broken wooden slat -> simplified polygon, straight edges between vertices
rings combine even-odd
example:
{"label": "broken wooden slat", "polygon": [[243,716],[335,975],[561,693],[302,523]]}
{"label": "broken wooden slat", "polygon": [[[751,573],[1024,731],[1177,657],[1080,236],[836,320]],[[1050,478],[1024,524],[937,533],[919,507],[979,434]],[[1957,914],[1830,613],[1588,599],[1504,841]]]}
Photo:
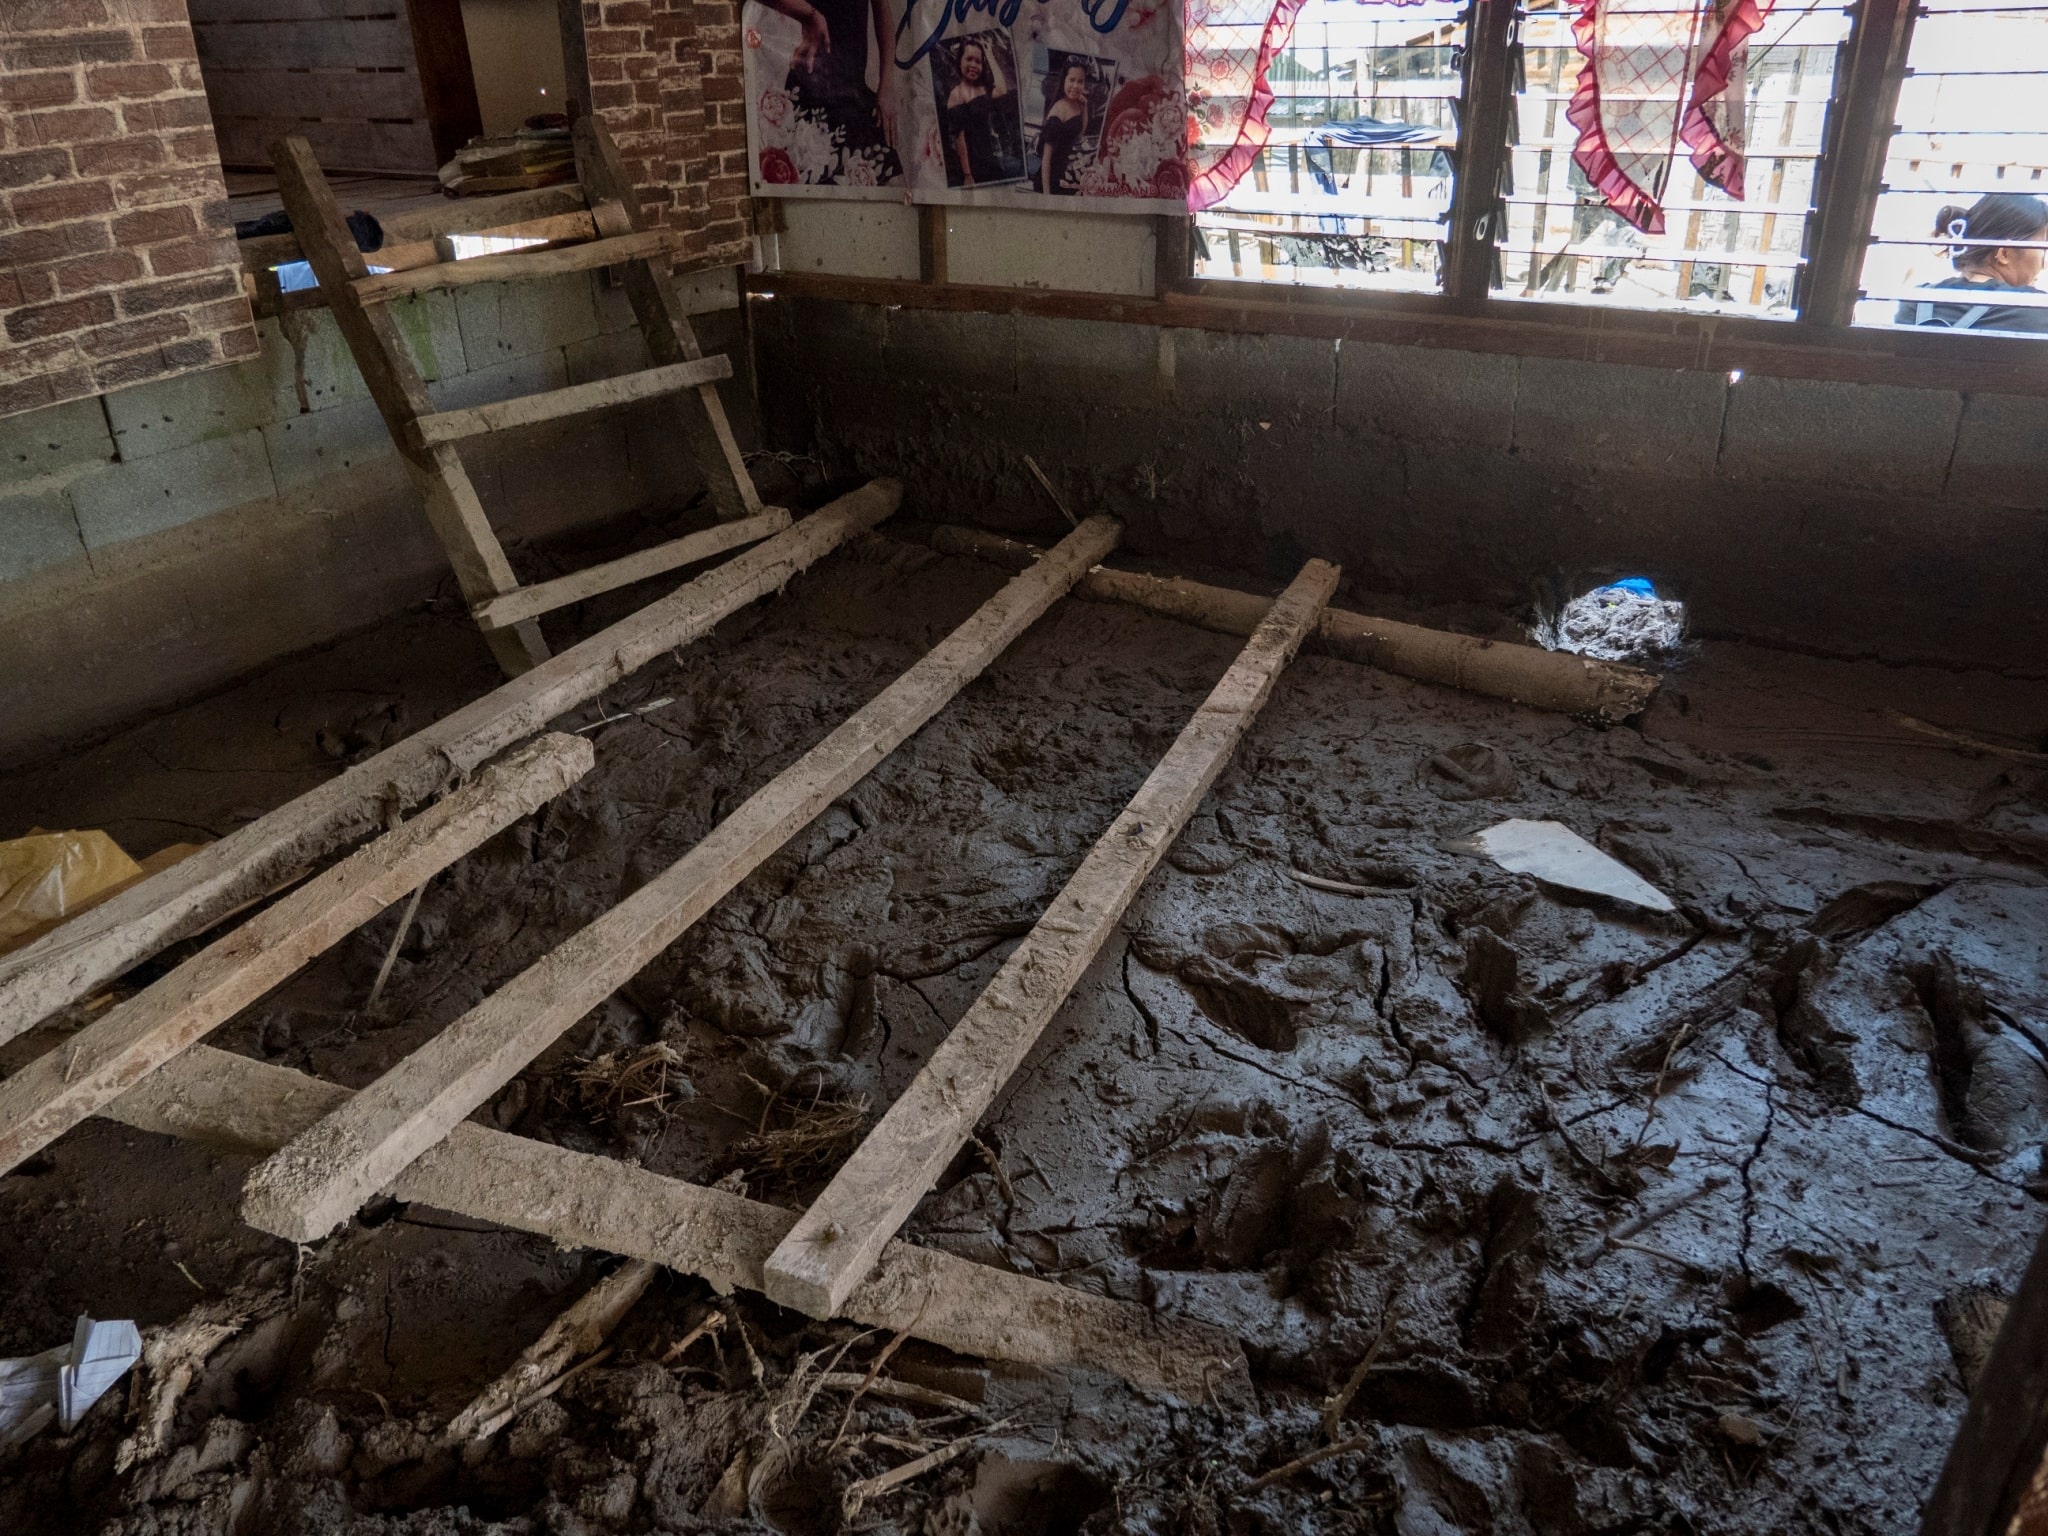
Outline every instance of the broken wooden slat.
{"label": "broken wooden slat", "polygon": [[412,440],[422,448],[487,433],[511,430],[672,393],[733,376],[730,359],[724,354],[459,410],[435,413],[416,420]]}
{"label": "broken wooden slat", "polygon": [[692,580],[671,594],[168,868],[138,883],[11,954],[0,957],[0,1042],[11,1039],[168,944],[201,931],[250,900],[266,895],[319,859],[380,825],[385,805],[409,807],[624,677],[677,647],[690,644],[743,605],[780,590],[794,576],[847,540],[876,526],[900,505],[901,485],[878,479],[796,522],[791,528]]}
{"label": "broken wooden slat", "polygon": [[[1311,644],[1325,653],[1398,675],[1614,724],[1642,710],[1660,683],[1659,675],[1632,666],[1431,629],[1337,609],[1326,610]],[[1128,603],[1174,619],[1227,634],[1249,635],[1271,603],[1263,596],[1196,582],[1099,568],[1075,588],[1077,596]],[[977,529],[947,525],[934,531],[931,542],[940,552],[984,559],[1014,570],[1036,558],[1037,547]]]}
{"label": "broken wooden slat", "polygon": [[646,550],[488,600],[473,610],[478,624],[487,631],[518,622],[768,537],[788,527],[791,519],[786,509],[772,508],[758,516],[723,523]]}
{"label": "broken wooden slat", "polygon": [[1227,762],[1304,638],[1312,631],[1339,578],[1336,566],[1312,559],[1265,615],[1243,650],[1146,781],[1005,964],[768,1260],[763,1279],[770,1299],[821,1318],[835,1315],[1025,1058]]}
{"label": "broken wooden slat", "polygon": [[[639,1258],[703,1278],[718,1290],[761,1290],[761,1265],[795,1218],[792,1212],[726,1192],[685,1183],[602,1156],[586,1154],[470,1124],[461,1124],[395,1181],[396,1197],[548,1238],[565,1247],[582,1246]],[[897,1242],[847,1303],[847,1315],[867,1326],[905,1332],[960,1353],[1039,1367],[1081,1367],[1115,1372],[1139,1387],[1171,1393],[1193,1402],[1241,1398],[1249,1384],[1241,1348],[1221,1332],[1188,1321],[1160,1319],[1146,1309]],[[193,1139],[222,1149],[259,1156],[273,1151],[351,1099],[349,1090],[300,1073],[201,1045],[109,1106],[103,1113],[135,1128]]]}
{"label": "broken wooden slat", "polygon": [[600,1346],[644,1294],[659,1268],[647,1259],[632,1259],[598,1282],[561,1313],[519,1358],[446,1426],[442,1443],[455,1447],[489,1437],[511,1420],[531,1397],[557,1379],[580,1356],[588,1356]]}
{"label": "broken wooden slat", "polygon": [[906,673],[722,821],[681,860],[574,935],[387,1072],[340,1111],[296,1138],[256,1170],[245,1185],[243,1218],[259,1229],[305,1243],[326,1235],[571,1027],[672,943],[742,880],[935,715],[1117,542],[1119,527],[1111,518],[1094,518],[1000,591]]}
{"label": "broken wooden slat", "polygon": [[587,773],[595,760],[590,742],[577,736],[552,733],[486,770],[479,778],[319,876],[220,939],[56,1048],[0,1083],[0,1174],[14,1167],[282,982],[310,960],[515,820],[538,808]]}
{"label": "broken wooden slat", "polygon": [[501,252],[462,260],[362,276],[352,282],[356,297],[366,305],[382,303],[412,293],[491,282],[528,281],[667,256],[680,240],[672,231],[642,231],[558,247]]}

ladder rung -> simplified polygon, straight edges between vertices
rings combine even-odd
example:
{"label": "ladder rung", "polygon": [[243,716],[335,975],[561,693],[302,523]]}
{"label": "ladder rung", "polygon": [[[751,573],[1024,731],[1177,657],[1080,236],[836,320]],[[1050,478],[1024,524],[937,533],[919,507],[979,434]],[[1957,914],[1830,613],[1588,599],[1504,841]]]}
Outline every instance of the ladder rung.
{"label": "ladder rung", "polygon": [[728,356],[714,355],[699,359],[533,395],[420,417],[411,425],[415,445],[424,448],[487,433],[521,428],[543,422],[668,394],[730,378],[733,370]]}
{"label": "ladder rung", "polygon": [[372,275],[353,281],[354,292],[363,303],[381,302],[415,292],[477,283],[531,280],[663,256],[681,239],[674,233],[657,229],[547,249],[510,251]]}
{"label": "ladder rung", "polygon": [[791,514],[783,508],[770,508],[758,515],[731,521],[598,566],[492,597],[472,607],[479,626],[486,632],[510,626],[610,590],[770,537],[790,526]]}

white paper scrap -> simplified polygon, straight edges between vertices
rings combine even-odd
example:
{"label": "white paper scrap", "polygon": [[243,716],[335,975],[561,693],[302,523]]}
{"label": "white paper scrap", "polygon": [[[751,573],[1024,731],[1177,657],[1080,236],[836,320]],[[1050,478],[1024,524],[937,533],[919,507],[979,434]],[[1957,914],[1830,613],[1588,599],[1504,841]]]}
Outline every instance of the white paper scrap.
{"label": "white paper scrap", "polygon": [[72,1342],[30,1357],[0,1360],[0,1448],[10,1448],[29,1439],[55,1418],[64,1432],[74,1428],[96,1401],[137,1362],[143,1349],[139,1332],[132,1321],[95,1321],[82,1315],[78,1320]]}
{"label": "white paper scrap", "polygon": [[1514,819],[1489,827],[1455,846],[1490,857],[1510,872],[1528,874],[1553,885],[1604,896],[1656,912],[1675,911],[1674,903],[1653,885],[1558,822]]}

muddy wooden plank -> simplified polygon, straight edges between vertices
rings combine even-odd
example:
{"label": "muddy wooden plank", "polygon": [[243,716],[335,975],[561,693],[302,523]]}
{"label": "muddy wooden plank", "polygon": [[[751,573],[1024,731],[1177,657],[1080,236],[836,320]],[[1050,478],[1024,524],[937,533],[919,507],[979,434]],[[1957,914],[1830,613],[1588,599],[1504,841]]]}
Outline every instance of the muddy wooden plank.
{"label": "muddy wooden plank", "polygon": [[1111,518],[1093,518],[994,596],[889,687],[738,808],[677,863],[566,941],[394,1067],[340,1111],[299,1136],[255,1171],[246,1183],[243,1216],[254,1227],[304,1243],[325,1235],[520,1071],[527,1063],[672,943],[756,868],[935,715],[1117,543],[1119,527]]}
{"label": "muddy wooden plank", "polygon": [[733,376],[729,357],[719,355],[465,409],[430,414],[415,422],[414,441],[422,447],[488,433],[510,430],[660,396]]}
{"label": "muddy wooden plank", "polygon": [[595,752],[585,738],[552,733],[486,769],[478,779],[374,842],[221,938],[155,983],[0,1083],[0,1173],[7,1172],[292,975],[305,963],[512,822],[538,808],[590,770]]}
{"label": "muddy wooden plank", "polygon": [[412,293],[491,282],[528,281],[667,256],[682,240],[674,232],[655,230],[635,232],[561,247],[503,252],[430,266],[363,276],[353,282],[354,293],[363,304],[377,304]]}
{"label": "muddy wooden plank", "polygon": [[817,1317],[835,1316],[1022,1062],[1226,764],[1336,587],[1338,568],[1312,559],[1263,617],[1245,647],[1161,761],[1003,967],[771,1256],[763,1276],[769,1298]]}
{"label": "muddy wooden plank", "polygon": [[[762,1264],[795,1219],[794,1213],[744,1197],[671,1179],[602,1156],[583,1154],[472,1124],[461,1124],[394,1181],[393,1195],[470,1218],[544,1236],[566,1247],[584,1246],[649,1261],[706,1279],[716,1288],[760,1290]],[[1134,1384],[1196,1401],[1237,1399],[1249,1388],[1244,1358],[1237,1343],[1213,1328],[1161,1318],[1144,1309],[896,1241],[846,1306],[847,1315],[866,1325],[911,1334],[962,1354],[1041,1367],[1079,1367],[1117,1373]],[[123,1123],[245,1154],[266,1155],[348,1102],[350,1091],[297,1072],[199,1045],[103,1111]]]}
{"label": "muddy wooden plank", "polygon": [[380,826],[385,805],[411,806],[651,661],[702,636],[724,617],[771,593],[848,539],[874,528],[900,505],[901,486],[880,479],[850,493],[623,620],[161,872],[137,884],[0,960],[0,1041],[11,1039],[168,944],[202,931],[250,900],[267,894],[323,857]]}
{"label": "muddy wooden plank", "polygon": [[[1399,675],[1527,705],[1615,723],[1641,711],[1660,683],[1659,675],[1632,666],[1427,628],[1332,608],[1326,611],[1310,644],[1316,650]],[[1271,603],[1259,595],[1176,578],[1164,578],[1102,568],[1090,573],[1076,588],[1076,596],[1128,603],[1168,617],[1224,633],[1249,635]],[[1036,555],[1036,547],[977,529],[949,526],[935,530],[931,542],[940,552],[976,557],[1018,570]]]}
{"label": "muddy wooden plank", "polygon": [[723,523],[646,550],[488,600],[473,610],[479,625],[487,630],[519,622],[567,605],[772,536],[789,526],[790,517],[786,509],[772,508],[758,516]]}

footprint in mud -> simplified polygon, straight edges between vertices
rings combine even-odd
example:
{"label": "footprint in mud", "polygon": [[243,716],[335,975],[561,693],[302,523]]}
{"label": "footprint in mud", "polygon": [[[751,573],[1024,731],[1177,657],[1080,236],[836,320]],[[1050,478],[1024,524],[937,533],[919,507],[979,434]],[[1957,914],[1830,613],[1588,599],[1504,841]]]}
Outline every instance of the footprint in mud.
{"label": "footprint in mud", "polygon": [[1483,743],[1463,743],[1428,756],[1418,767],[1418,780],[1440,798],[1450,801],[1501,799],[1515,794],[1519,782],[1512,761],[1498,749]]}
{"label": "footprint in mud", "polygon": [[1950,953],[1939,950],[1906,965],[1903,971],[1932,1027],[1935,1085],[1944,1118],[1958,1140],[1983,1151],[1999,1152],[2048,1138],[2048,1067],[2014,1027],[2005,1027],[1979,986],[1962,978]]}
{"label": "footprint in mud", "polygon": [[1285,1053],[1297,1048],[1304,1019],[1313,1008],[1330,1004],[1345,990],[1366,991],[1378,985],[1379,952],[1353,932],[1307,937],[1273,922],[1253,923],[1232,920],[1204,925],[1185,935],[1148,927],[1133,938],[1131,954],[1148,969],[1174,977],[1206,1019],[1236,1037],[1270,1052]]}

